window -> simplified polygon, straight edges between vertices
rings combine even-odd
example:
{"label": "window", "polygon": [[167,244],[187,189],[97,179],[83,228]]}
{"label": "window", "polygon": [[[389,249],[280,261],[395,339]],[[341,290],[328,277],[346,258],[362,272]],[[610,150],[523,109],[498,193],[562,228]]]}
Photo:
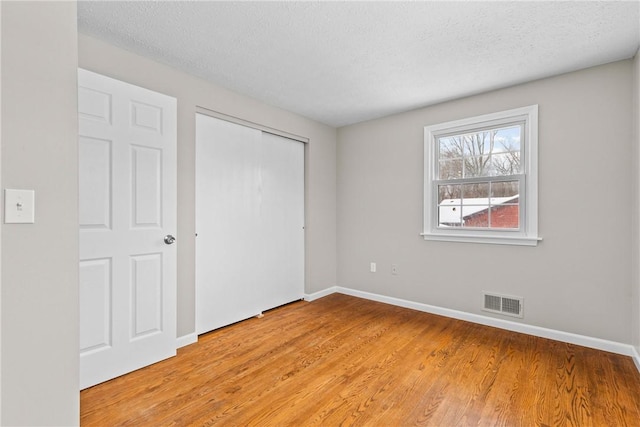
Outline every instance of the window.
{"label": "window", "polygon": [[424,222],[424,239],[430,240],[525,245],[535,246],[538,241],[537,228],[537,105],[425,127],[424,153],[425,157]]}

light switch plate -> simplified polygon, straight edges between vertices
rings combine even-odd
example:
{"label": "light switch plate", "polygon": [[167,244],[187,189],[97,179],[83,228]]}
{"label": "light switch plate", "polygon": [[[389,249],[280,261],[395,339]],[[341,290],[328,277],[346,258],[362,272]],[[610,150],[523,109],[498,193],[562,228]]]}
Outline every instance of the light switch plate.
{"label": "light switch plate", "polygon": [[34,223],[35,217],[35,191],[31,190],[25,190],[5,189],[5,223]]}

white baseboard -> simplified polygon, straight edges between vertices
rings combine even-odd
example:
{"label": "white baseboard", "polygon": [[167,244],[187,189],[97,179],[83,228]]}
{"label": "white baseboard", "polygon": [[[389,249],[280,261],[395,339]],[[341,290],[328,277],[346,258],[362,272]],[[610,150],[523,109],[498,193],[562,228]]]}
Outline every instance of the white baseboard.
{"label": "white baseboard", "polygon": [[304,296],[304,300],[309,301],[313,301],[315,300],[326,296],[337,292],[338,287],[334,286],[314,293],[312,294],[305,294]]}
{"label": "white baseboard", "polygon": [[640,372],[640,356],[632,345],[615,342],[556,330],[499,319],[430,305],[371,293],[338,286],[335,292],[362,298],[434,314],[507,330],[578,345],[619,354],[632,357]]}
{"label": "white baseboard", "polygon": [[637,348],[632,346],[632,352],[633,354],[631,356],[639,372],[640,370],[640,354]]}
{"label": "white baseboard", "polygon": [[177,338],[177,348],[185,347],[186,346],[197,342],[198,338],[196,333],[192,333]]}

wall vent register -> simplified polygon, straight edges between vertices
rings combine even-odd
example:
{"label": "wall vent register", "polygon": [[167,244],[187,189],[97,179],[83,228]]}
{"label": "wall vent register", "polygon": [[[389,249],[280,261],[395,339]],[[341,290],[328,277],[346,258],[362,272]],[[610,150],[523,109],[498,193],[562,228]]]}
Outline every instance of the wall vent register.
{"label": "wall vent register", "polygon": [[482,310],[485,311],[514,317],[523,318],[523,297],[514,297],[491,293],[483,292],[484,304]]}

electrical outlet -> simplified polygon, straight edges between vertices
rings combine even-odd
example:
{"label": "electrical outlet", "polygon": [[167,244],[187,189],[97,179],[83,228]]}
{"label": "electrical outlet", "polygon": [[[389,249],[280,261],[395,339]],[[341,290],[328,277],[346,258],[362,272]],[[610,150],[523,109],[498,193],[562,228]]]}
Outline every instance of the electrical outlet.
{"label": "electrical outlet", "polygon": [[375,273],[377,268],[376,264],[375,262],[371,262],[370,265],[370,272]]}
{"label": "electrical outlet", "polygon": [[396,264],[392,264],[391,267],[391,271],[392,275],[397,275],[398,273],[398,265]]}

